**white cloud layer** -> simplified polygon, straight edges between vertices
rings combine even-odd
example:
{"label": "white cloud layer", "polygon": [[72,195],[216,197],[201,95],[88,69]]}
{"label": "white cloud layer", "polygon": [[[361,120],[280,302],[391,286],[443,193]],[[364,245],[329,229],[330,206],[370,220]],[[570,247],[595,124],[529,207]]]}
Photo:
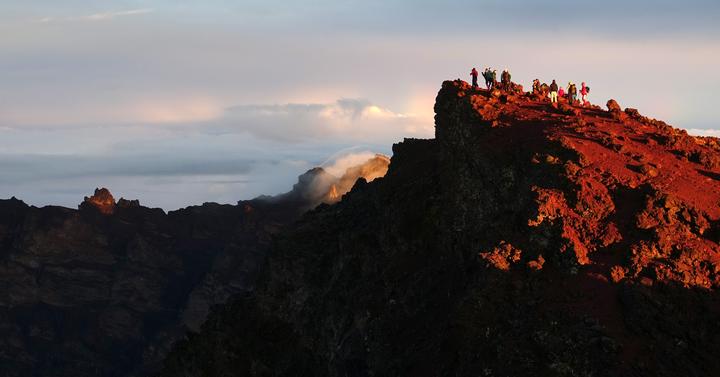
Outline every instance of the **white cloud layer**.
{"label": "white cloud layer", "polygon": [[154,12],[154,9],[150,8],[144,8],[140,9],[135,9],[119,11],[109,11],[103,12],[80,16],[56,17],[52,16],[42,17],[33,21],[40,23],[65,22],[94,22],[111,20],[120,17],[149,14]]}
{"label": "white cloud layer", "polygon": [[693,128],[687,130],[688,134],[692,135],[693,136],[705,136],[716,137],[720,137],[720,129],[701,129]]}
{"label": "white cloud layer", "polygon": [[7,127],[0,129],[0,197],[16,196],[38,205],[56,204],[74,207],[82,197],[96,187],[108,187],[117,197],[139,198],[147,205],[173,209],[206,201],[230,203],[264,194],[275,194],[289,190],[298,175],[315,166],[324,166],[338,175],[358,158],[370,157],[377,152],[389,154],[391,145],[406,136],[432,137],[432,120],[394,112],[369,100],[341,99],[330,103],[236,106],[212,113],[212,119],[186,118],[182,121],[170,122],[164,117],[144,117],[146,121],[158,121],[134,125],[123,122],[80,126],[68,125]]}
{"label": "white cloud layer", "polygon": [[209,129],[218,133],[248,132],[261,138],[291,142],[296,142],[321,139],[330,140],[354,140],[358,142],[374,142],[396,140],[404,137],[432,137],[434,131],[432,118],[423,118],[410,114],[397,113],[366,100],[356,99],[340,99],[333,103],[321,104],[252,105],[231,107],[220,120],[210,123]]}

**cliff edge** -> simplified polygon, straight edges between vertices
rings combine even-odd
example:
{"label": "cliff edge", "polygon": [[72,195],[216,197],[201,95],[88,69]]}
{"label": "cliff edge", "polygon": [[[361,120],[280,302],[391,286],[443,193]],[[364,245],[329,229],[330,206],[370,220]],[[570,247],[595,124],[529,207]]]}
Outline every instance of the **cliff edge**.
{"label": "cliff edge", "polygon": [[460,80],[444,82],[435,102],[436,139],[408,139],[396,145],[387,175],[370,183],[360,179],[338,205],[318,207],[275,238],[256,290],[217,310],[197,333],[177,345],[161,375],[336,376],[704,376],[720,374],[719,345],[720,301],[718,296],[720,237],[720,152],[717,139],[695,137],[610,101],[608,111],[595,107],[554,106],[526,93],[476,90]]}

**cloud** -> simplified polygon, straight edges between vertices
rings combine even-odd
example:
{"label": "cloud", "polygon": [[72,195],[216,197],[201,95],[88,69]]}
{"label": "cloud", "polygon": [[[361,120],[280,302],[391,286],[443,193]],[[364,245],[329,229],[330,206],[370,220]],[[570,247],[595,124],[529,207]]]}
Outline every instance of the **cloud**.
{"label": "cloud", "polygon": [[[169,124],[199,122],[210,121],[222,117],[225,106],[219,101],[205,95],[189,95],[179,96],[175,94],[152,95],[139,93],[130,98],[123,98],[112,100],[100,100],[101,103],[93,103],[89,98],[87,102],[61,103],[57,99],[54,104],[50,101],[44,102],[40,105],[32,103],[3,109],[1,120],[10,124],[26,127],[47,127],[73,125],[79,127],[101,124]],[[32,111],[41,107],[43,111]]]}
{"label": "cloud", "polygon": [[688,134],[692,135],[693,136],[705,136],[716,137],[720,137],[720,129],[701,129],[693,128],[687,130]]}
{"label": "cloud", "polygon": [[44,17],[34,21],[40,23],[65,22],[93,22],[111,20],[120,17],[148,14],[154,12],[154,9],[150,8],[143,8],[141,9],[135,9],[120,11],[111,11],[98,13],[87,15],[71,17]]}
{"label": "cloud", "polygon": [[[80,107],[72,110],[72,116],[47,126],[12,126],[1,132],[0,145],[0,197],[16,196],[36,205],[55,204],[72,206],[95,187],[106,186],[118,196],[141,199],[146,204],[171,209],[206,201],[230,203],[264,194],[276,194],[287,191],[295,182],[297,176],[312,167],[323,165],[339,175],[349,162],[346,154],[364,152],[365,158],[375,154],[368,152],[389,153],[391,144],[407,136],[432,137],[432,120],[395,110],[367,99],[342,98],[331,102],[245,105],[228,107],[216,102],[203,100],[203,96],[185,95],[189,100],[151,95],[152,100],[137,99],[146,106],[130,106],[119,103],[113,111],[109,107],[92,114],[84,113]],[[67,122],[73,117],[80,123]],[[47,120],[52,121],[52,115],[46,114]],[[127,123],[134,118],[139,123]]]}
{"label": "cloud", "polygon": [[82,17],[80,19],[92,21],[106,20],[111,19],[118,17],[146,14],[154,12],[154,9],[146,8],[144,9],[138,9],[123,11],[109,12],[93,14],[88,16]]}
{"label": "cloud", "polygon": [[288,142],[298,142],[309,139],[352,140],[359,142],[369,142],[382,141],[390,143],[403,137],[433,137],[433,121],[413,114],[398,113],[364,99],[349,99],[345,98],[329,103],[269,105],[243,105],[229,108],[221,120],[210,125],[211,130],[220,133],[248,132],[262,138]]}
{"label": "cloud", "polygon": [[131,121],[143,123],[183,123],[205,121],[215,119],[221,116],[223,112],[222,106],[210,99],[202,98],[188,98],[188,99],[169,101],[159,101],[155,100],[143,101],[129,106],[124,113],[132,115]]}
{"label": "cloud", "polygon": [[[238,128],[232,132],[218,133],[209,124],[186,124],[110,125],[77,128],[62,126],[41,129],[20,127],[1,133],[0,148],[0,198],[15,196],[35,205],[62,205],[74,207],[82,197],[97,187],[108,187],[117,197],[138,198],[147,205],[173,209],[208,201],[230,203],[264,194],[272,195],[287,191],[296,181],[298,175],[315,166],[322,165],[328,156],[343,156],[354,150],[388,153],[393,139],[352,148],[358,142],[349,138],[330,138],[319,136],[312,140],[283,140],[262,138]],[[333,165],[336,157],[324,165]]]}
{"label": "cloud", "polygon": [[372,159],[376,156],[376,152],[366,151],[361,151],[338,155],[332,157],[327,161],[321,165],[326,172],[336,177],[340,177],[351,167],[358,166]]}
{"label": "cloud", "polygon": [[220,156],[209,154],[204,156],[194,153],[190,155],[174,156],[168,154],[154,155],[146,151],[145,155],[131,156],[90,155],[82,156],[56,155],[3,155],[0,161],[0,169],[4,174],[0,179],[0,183],[11,183],[19,181],[31,181],[50,178],[73,178],[103,175],[121,177],[133,176],[158,177],[189,176],[240,175],[249,173],[254,165],[259,163],[251,158],[244,158],[236,156]]}

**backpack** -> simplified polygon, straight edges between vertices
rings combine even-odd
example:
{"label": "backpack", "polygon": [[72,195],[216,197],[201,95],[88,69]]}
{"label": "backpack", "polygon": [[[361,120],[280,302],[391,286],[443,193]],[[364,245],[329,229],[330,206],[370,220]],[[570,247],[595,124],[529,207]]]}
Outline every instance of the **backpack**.
{"label": "backpack", "polygon": [[586,93],[589,94],[590,92],[590,88],[589,86],[585,86]]}

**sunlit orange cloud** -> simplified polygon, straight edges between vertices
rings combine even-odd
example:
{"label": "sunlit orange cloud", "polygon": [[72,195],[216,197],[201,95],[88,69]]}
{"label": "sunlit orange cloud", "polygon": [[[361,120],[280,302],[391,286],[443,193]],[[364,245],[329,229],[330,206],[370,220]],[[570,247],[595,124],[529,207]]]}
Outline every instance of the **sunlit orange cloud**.
{"label": "sunlit orange cloud", "polygon": [[[326,135],[342,135],[347,138],[360,140],[373,139],[381,139],[392,140],[403,135],[411,137],[428,137],[432,136],[420,130],[426,126],[432,127],[432,123],[426,125],[423,119],[419,119],[413,114],[407,114],[395,111],[379,105],[368,103],[356,108],[345,107],[339,102],[325,106],[318,114],[318,120],[323,121],[309,127],[320,127]],[[433,122],[431,117],[429,122]]]}
{"label": "sunlit orange cloud", "polygon": [[137,104],[131,107],[130,112],[133,116],[133,121],[145,123],[187,123],[192,122],[207,121],[219,118],[224,114],[224,106],[212,100],[204,98],[196,98],[177,101],[159,101],[151,100]]}

